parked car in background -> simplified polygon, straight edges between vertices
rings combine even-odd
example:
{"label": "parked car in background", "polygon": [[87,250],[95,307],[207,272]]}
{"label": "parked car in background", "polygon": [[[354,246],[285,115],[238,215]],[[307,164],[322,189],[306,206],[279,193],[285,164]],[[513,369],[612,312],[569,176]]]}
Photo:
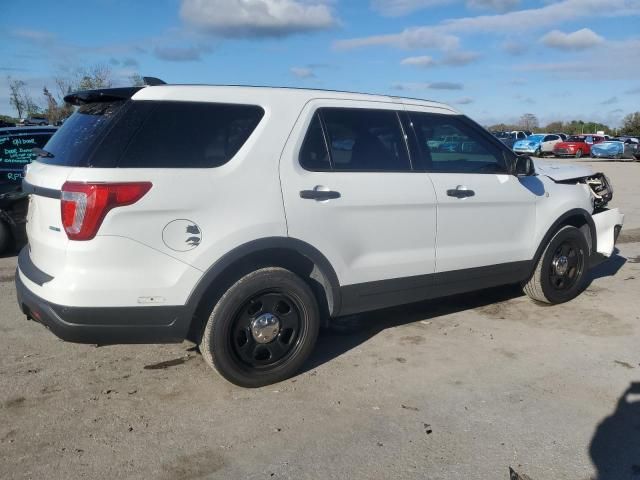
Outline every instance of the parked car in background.
{"label": "parked car in background", "polygon": [[25,225],[28,202],[27,194],[22,191],[21,187],[25,166],[35,159],[37,155],[33,152],[33,148],[42,148],[57,130],[51,127],[13,127],[11,128],[0,128],[0,254],[15,245],[19,246],[26,241]]}
{"label": "parked car in background", "polygon": [[592,145],[600,143],[604,141],[604,136],[588,134],[583,135],[575,135],[568,137],[564,142],[559,142],[554,146],[553,153],[554,155],[559,157],[568,156],[579,158],[590,155]]}
{"label": "parked car in background", "polygon": [[635,143],[632,139],[629,138],[625,139],[614,139],[606,141],[593,145],[591,149],[591,158],[600,158],[621,159],[625,158],[629,159],[636,158],[636,156],[640,154],[640,146],[637,141]]}
{"label": "parked car in background", "polygon": [[512,149],[516,141],[525,139],[528,137],[524,131],[511,131],[513,132],[508,132],[507,136],[499,139],[502,143],[504,143],[508,148]]}
{"label": "parked car in background", "polygon": [[47,119],[45,118],[46,117],[33,115],[26,118],[20,120],[20,126],[47,126],[49,123]]}
{"label": "parked car in background", "polygon": [[533,134],[526,139],[516,141],[513,146],[513,152],[520,154],[526,154],[541,157],[547,154],[551,154],[555,145],[562,141],[561,137],[555,134],[539,133],[541,134]]}
{"label": "parked car in background", "polygon": [[17,126],[15,124],[15,123],[8,122],[3,120],[0,120],[0,128],[13,127]]}

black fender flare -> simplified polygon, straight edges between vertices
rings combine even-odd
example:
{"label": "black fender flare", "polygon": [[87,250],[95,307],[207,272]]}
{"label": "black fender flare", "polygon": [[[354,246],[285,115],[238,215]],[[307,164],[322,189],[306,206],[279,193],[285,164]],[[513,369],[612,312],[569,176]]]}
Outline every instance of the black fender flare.
{"label": "black fender flare", "polygon": [[580,208],[575,208],[563,213],[548,229],[537,249],[533,258],[531,274],[532,274],[544,250],[561,226],[573,224],[567,221],[571,218],[579,217],[585,220],[585,224],[589,226],[590,236],[589,242],[590,250],[590,255],[597,251],[597,234],[595,224],[591,215],[588,211]]}
{"label": "black fender flare", "polygon": [[301,240],[289,237],[268,237],[248,242],[237,247],[225,254],[209,267],[189,295],[186,305],[192,317],[196,315],[197,310],[209,289],[228,274],[231,268],[248,259],[257,258],[261,260],[254,265],[259,268],[260,264],[269,263],[269,255],[276,252],[287,255],[291,258],[305,257],[313,266],[313,270],[308,273],[324,290],[326,296],[327,306],[326,313],[330,316],[334,316],[340,311],[341,303],[340,286],[336,272],[326,257],[317,249],[311,245]]}

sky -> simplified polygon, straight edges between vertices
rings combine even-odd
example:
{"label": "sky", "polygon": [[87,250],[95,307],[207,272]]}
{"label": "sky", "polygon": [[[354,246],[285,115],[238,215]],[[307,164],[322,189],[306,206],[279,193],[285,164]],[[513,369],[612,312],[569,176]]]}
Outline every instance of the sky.
{"label": "sky", "polygon": [[625,114],[640,110],[640,0],[150,0],[50,0],[4,1],[0,21],[0,114],[15,114],[10,105],[7,77],[24,80],[33,96],[44,104],[43,87],[55,88],[54,78],[97,63],[109,67],[115,85],[126,85],[133,73],[161,78],[168,83],[191,83],[284,86],[344,90],[422,98],[446,102],[485,125],[516,121],[523,113],[535,113],[543,124],[556,120],[584,119],[619,126]]}

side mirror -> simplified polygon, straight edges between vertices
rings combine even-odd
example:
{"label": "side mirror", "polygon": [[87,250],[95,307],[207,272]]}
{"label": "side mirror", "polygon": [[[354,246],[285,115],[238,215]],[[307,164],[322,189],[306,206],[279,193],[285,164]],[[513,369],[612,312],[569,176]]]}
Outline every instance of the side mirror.
{"label": "side mirror", "polygon": [[535,175],[535,168],[533,160],[528,156],[522,155],[518,155],[516,159],[514,167],[514,175],[520,177],[527,176],[531,176]]}

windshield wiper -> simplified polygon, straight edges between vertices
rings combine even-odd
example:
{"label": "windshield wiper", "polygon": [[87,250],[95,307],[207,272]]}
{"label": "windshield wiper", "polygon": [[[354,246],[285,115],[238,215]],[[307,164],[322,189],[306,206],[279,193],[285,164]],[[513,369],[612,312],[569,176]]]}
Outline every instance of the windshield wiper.
{"label": "windshield wiper", "polygon": [[33,150],[31,151],[39,157],[50,158],[54,158],[55,155],[43,149],[37,147],[32,149]]}

